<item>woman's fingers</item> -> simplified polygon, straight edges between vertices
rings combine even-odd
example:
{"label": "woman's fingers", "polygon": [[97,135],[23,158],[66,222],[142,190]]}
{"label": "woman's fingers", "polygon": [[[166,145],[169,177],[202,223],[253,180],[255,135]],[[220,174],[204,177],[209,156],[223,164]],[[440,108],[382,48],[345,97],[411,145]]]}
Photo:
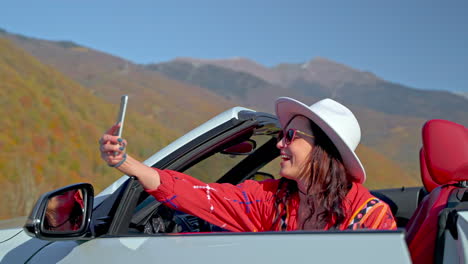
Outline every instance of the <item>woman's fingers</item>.
{"label": "woman's fingers", "polygon": [[104,134],[99,141],[100,142],[100,146],[101,158],[110,165],[115,165],[122,161],[126,152],[127,141],[119,137],[107,134]]}
{"label": "woman's fingers", "polygon": [[99,144],[102,144],[108,142],[115,144],[117,143],[116,140],[120,137],[116,136],[115,135],[115,134],[120,126],[122,124],[118,123],[117,123],[107,130],[104,134],[99,140]]}
{"label": "woman's fingers", "polygon": [[120,142],[116,141],[118,142],[117,144],[113,144],[109,142],[104,144],[101,144],[100,149],[100,151],[105,153],[108,152],[124,152],[125,148],[126,148],[126,144],[124,141]]}
{"label": "woman's fingers", "polygon": [[114,135],[115,135],[115,134],[118,130],[121,124],[120,123],[116,123],[118,124],[115,124],[110,128],[107,130],[105,134]]}
{"label": "woman's fingers", "polygon": [[110,165],[114,165],[120,162],[124,157],[125,153],[119,153],[118,155],[114,156],[113,153],[109,155],[104,155],[104,160]]}
{"label": "woman's fingers", "polygon": [[100,138],[99,143],[102,144],[109,143],[114,144],[118,144],[124,140],[120,138],[120,137],[107,134],[105,134]]}
{"label": "woman's fingers", "polygon": [[121,141],[120,145],[123,149],[121,150],[124,151],[126,150],[127,142],[125,139],[122,139],[122,143]]}
{"label": "woman's fingers", "polygon": [[105,145],[101,145],[100,152],[101,152],[101,156],[105,159],[107,159],[108,156],[110,156],[114,158],[123,155],[125,152],[125,148],[119,147],[118,145],[114,145],[106,144]]}
{"label": "woman's fingers", "polygon": [[120,165],[119,162],[121,162],[125,159],[126,155],[125,149],[127,144],[127,141],[115,135],[121,124],[119,123],[114,125],[104,133],[104,135],[99,139],[101,158],[109,164],[107,165]]}
{"label": "woman's fingers", "polygon": [[108,165],[111,166],[115,165],[122,161],[124,157],[124,154],[117,156],[113,157],[115,156],[112,155],[107,156],[107,158],[105,160]]}

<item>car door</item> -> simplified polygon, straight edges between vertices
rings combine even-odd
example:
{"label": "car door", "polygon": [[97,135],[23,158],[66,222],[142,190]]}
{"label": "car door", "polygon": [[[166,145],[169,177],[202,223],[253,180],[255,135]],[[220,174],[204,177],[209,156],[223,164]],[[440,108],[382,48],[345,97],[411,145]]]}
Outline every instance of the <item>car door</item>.
{"label": "car door", "polygon": [[201,263],[205,264],[224,263],[273,263],[365,263],[411,263],[403,237],[403,232],[391,231],[387,232],[308,232],[266,233],[247,233],[184,235],[161,235],[108,238],[97,238],[78,245],[76,241],[56,243],[51,244],[37,254],[29,263]]}

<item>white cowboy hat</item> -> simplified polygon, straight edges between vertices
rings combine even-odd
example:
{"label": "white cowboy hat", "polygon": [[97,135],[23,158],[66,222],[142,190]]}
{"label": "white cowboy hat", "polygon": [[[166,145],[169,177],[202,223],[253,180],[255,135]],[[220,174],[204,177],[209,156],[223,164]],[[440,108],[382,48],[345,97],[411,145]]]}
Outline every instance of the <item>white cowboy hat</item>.
{"label": "white cowboy hat", "polygon": [[343,161],[345,167],[350,174],[354,177],[354,181],[360,183],[364,183],[366,176],[364,168],[358,157],[354,152],[360,141],[361,133],[360,127],[357,120],[353,114],[349,109],[337,102],[329,98],[321,100],[309,106],[306,105],[294,99],[286,97],[281,97],[276,100],[275,106],[276,114],[279,120],[281,126],[283,129],[294,116],[299,115],[305,116],[322,129],[334,144],[339,152]]}

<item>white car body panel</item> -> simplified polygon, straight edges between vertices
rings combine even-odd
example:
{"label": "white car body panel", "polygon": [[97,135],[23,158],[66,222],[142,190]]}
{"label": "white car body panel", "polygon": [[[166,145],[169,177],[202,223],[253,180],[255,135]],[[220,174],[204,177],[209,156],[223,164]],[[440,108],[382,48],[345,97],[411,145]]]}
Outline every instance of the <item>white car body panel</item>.
{"label": "white car body panel", "polygon": [[445,232],[445,237],[444,258],[443,263],[468,263],[468,211],[463,211],[458,213],[457,228],[458,234],[458,238],[459,239],[455,240],[447,229]]}
{"label": "white car body panel", "polygon": [[47,241],[34,238],[32,238],[25,233],[22,228],[18,228],[14,229],[9,229],[0,231],[2,237],[6,234],[12,235],[10,238],[0,243],[0,263],[24,263],[35,253],[42,248],[48,244],[52,243],[51,241]]}
{"label": "white car body panel", "polygon": [[7,241],[9,239],[15,235],[20,231],[23,229],[17,228],[11,228],[13,229],[9,229],[1,230],[0,235],[0,244]]}
{"label": "white car body panel", "polygon": [[219,235],[215,234],[205,235],[167,235],[148,237],[107,238],[97,238],[79,245],[73,241],[52,243],[33,257],[29,263],[192,263],[197,262],[206,264],[217,263],[281,263],[279,264],[298,262],[333,263],[399,263],[411,263],[402,232],[376,233],[372,232],[341,234],[334,233],[300,234],[259,234]]}

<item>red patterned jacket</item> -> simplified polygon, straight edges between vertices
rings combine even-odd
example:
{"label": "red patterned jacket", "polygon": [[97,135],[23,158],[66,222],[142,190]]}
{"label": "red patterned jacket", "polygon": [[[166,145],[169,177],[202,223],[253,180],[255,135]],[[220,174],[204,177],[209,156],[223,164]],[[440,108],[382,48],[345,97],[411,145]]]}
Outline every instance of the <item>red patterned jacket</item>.
{"label": "red patterned jacket", "polygon": [[[275,198],[280,180],[268,180],[260,182],[249,180],[237,185],[214,183],[206,184],[197,179],[182,173],[174,171],[156,169],[161,177],[161,185],[156,189],[146,191],[160,201],[171,208],[199,217],[226,230],[237,232],[250,232],[273,231],[281,230],[280,224],[272,225],[276,215]],[[370,194],[368,190],[360,184],[354,183],[343,204],[346,219],[339,229],[358,229],[362,228],[375,229],[396,229],[396,224],[390,209],[388,205]],[[283,211],[287,231],[297,230],[297,215],[299,204],[299,198],[297,194],[289,198],[289,203]],[[334,223],[329,223],[324,230],[329,229]]]}

